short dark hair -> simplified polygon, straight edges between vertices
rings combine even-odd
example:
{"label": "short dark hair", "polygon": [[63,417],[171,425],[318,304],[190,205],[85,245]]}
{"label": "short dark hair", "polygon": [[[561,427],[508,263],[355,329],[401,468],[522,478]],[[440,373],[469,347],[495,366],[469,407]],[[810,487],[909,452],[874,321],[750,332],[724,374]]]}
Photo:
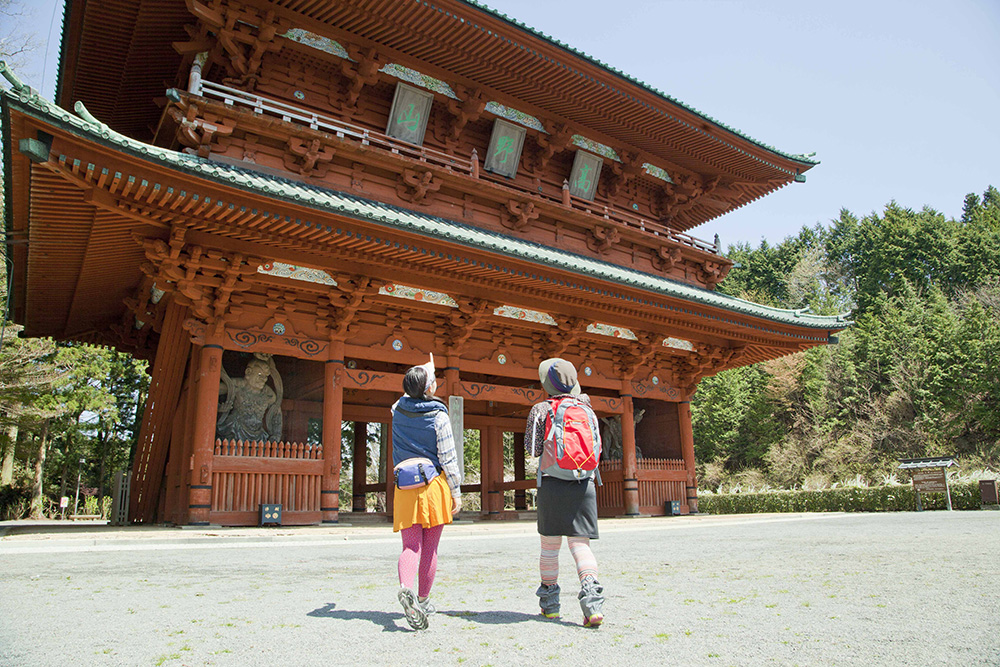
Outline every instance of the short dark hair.
{"label": "short dark hair", "polygon": [[413,398],[423,398],[425,394],[427,381],[427,373],[425,369],[420,366],[414,366],[407,370],[403,380],[403,389],[406,394]]}

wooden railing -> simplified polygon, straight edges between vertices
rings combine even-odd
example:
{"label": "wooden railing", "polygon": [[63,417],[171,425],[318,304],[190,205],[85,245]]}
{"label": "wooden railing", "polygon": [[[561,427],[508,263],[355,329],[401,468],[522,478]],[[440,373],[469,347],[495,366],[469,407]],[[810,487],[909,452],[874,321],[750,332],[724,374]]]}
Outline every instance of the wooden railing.
{"label": "wooden railing", "polygon": [[[637,473],[639,497],[639,510],[641,514],[660,515],[665,514],[665,502],[679,500],[686,508],[686,483],[688,474],[683,460],[671,459],[639,459],[637,463]],[[600,468],[603,485],[597,488],[598,509],[600,516],[619,516],[625,511],[622,464],[621,460],[601,461]]]}
{"label": "wooden railing", "polygon": [[494,183],[532,197],[537,197],[566,206],[585,214],[600,217],[617,226],[674,242],[707,253],[717,255],[722,254],[718,241],[711,243],[682,232],[676,231],[655,220],[649,220],[620,209],[599,205],[592,201],[564,194],[557,197],[521,186],[506,178],[492,176],[486,172],[480,173],[479,160],[475,153],[467,160],[440,151],[403,142],[376,131],[273,99],[202,79],[194,94],[223,101],[224,105],[248,109],[256,114],[269,116],[332,134],[341,139],[357,141],[361,146],[375,146],[424,163],[477,178],[481,177]]}
{"label": "wooden railing", "polygon": [[323,446],[300,443],[276,442],[253,442],[217,440],[214,447],[211,521],[224,525],[252,525],[256,523],[260,504],[282,504],[283,524],[302,524],[319,523],[320,507],[323,454]]}
{"label": "wooden railing", "polygon": [[333,134],[339,138],[355,140],[364,146],[374,146],[432,165],[478,177],[478,163],[476,159],[463,160],[447,153],[397,140],[384,134],[344,121],[265,97],[208,81],[202,80],[200,94],[205,97],[218,99],[228,106],[247,108],[257,114],[277,117],[284,121],[307,126],[311,129]]}
{"label": "wooden railing", "polygon": [[216,439],[214,451],[215,456],[240,456],[293,459],[323,459],[323,446],[303,443],[271,442],[232,440],[222,440]]}
{"label": "wooden railing", "polygon": [[545,192],[540,192],[522,187],[503,177],[496,176],[484,171],[480,177],[511,189],[519,190],[526,194],[569,207],[577,211],[606,220],[615,226],[635,231],[690,247],[699,251],[717,255],[722,254],[718,240],[711,243],[685,233],[674,230],[656,220],[647,219],[641,216],[632,214],[625,210],[607,206],[569,194],[567,190],[557,197]]}
{"label": "wooden railing", "polygon": [[571,207],[591,215],[598,216],[619,226],[637,231],[694,248],[700,251],[716,255],[722,254],[717,238],[713,244],[685,233],[673,230],[658,221],[648,220],[619,209],[596,204],[594,202],[570,195]]}

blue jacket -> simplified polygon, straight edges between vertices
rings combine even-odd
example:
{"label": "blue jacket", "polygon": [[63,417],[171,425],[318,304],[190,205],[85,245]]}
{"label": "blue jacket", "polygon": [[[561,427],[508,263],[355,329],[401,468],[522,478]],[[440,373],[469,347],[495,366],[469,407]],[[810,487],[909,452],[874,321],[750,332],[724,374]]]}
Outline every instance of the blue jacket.
{"label": "blue jacket", "polygon": [[417,399],[404,395],[394,405],[392,413],[392,434],[393,462],[394,466],[407,459],[417,457],[429,458],[440,471],[442,467],[438,457],[437,436],[434,424],[436,411],[442,411],[447,415],[447,408],[442,402],[435,400]]}

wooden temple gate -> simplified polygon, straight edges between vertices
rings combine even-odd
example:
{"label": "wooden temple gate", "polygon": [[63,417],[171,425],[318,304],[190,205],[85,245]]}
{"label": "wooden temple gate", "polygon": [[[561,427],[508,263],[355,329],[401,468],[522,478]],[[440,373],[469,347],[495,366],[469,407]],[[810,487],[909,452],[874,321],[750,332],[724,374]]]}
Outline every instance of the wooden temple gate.
{"label": "wooden temple gate", "polygon": [[[2,91],[14,319],[31,335],[106,344],[150,360],[151,383],[133,463],[130,519],[140,522],[254,524],[256,504],[281,503],[285,523],[337,522],[342,511],[365,512],[370,494],[382,493],[391,512],[391,437],[383,437],[380,481],[369,481],[365,464],[353,469],[350,498],[340,498],[343,424],[354,422],[353,460],[367,463],[367,424],[387,424],[406,369],[434,353],[443,372],[438,394],[451,403],[453,422],[480,433],[480,477],[462,488],[480,496],[482,515],[499,519],[527,509],[533,480],[522,454],[524,420],[531,405],[545,398],[536,375],[539,361],[557,355],[573,361],[607,433],[598,508],[602,516],[662,514],[670,501],[697,512],[696,463],[689,401],[702,377],[828,343],[849,321],[753,304],[714,291],[732,266],[719,245],[690,236],[690,229],[796,181],[817,163],[806,156],[781,153],[484,7],[461,0],[409,3],[366,0],[325,4],[274,0],[157,0],[157,11],[116,11],[104,3],[69,3],[57,106],[41,98],[0,65],[12,88]],[[254,430],[238,421],[255,414]]]}
{"label": "wooden temple gate", "polygon": [[[329,433],[324,422],[321,441],[250,442],[222,440],[211,430],[211,449],[198,445],[196,432],[209,433],[200,419],[214,425],[217,417],[212,410],[198,410],[200,385],[212,389],[220,373],[214,363],[224,352],[218,347],[204,344],[195,356],[187,379],[195,384],[179,389],[179,400],[170,402],[158,385],[152,389],[149,407],[151,414],[140,451],[149,474],[135,477],[132,517],[148,516],[156,499],[155,515],[175,523],[245,525],[257,522],[259,504],[282,504],[284,524],[293,525],[339,521],[341,512],[369,512],[368,494],[380,494],[385,504],[378,510],[392,512],[391,454],[392,450],[389,404],[401,393],[402,373],[347,369],[341,360],[327,360],[323,387],[329,397],[321,401],[284,399],[289,422],[301,422],[294,435],[307,435],[309,421],[329,415],[335,419]],[[511,518],[530,508],[529,495],[537,480],[528,476],[523,441],[526,409],[546,396],[540,389],[455,380],[455,369],[449,369],[443,388],[462,400],[457,405],[486,407],[495,414],[464,413],[465,431],[479,431],[480,479],[463,485],[462,492],[479,494],[482,515],[489,518]],[[600,467],[604,485],[597,491],[601,516],[664,514],[666,502],[679,501],[685,514],[693,509],[687,497],[694,484],[694,471],[687,468],[684,459],[636,458],[634,430],[624,429],[622,459],[602,460]],[[352,495],[341,505],[340,484],[342,422],[354,422]],[[380,459],[379,480],[368,481],[368,424],[378,423],[385,440]],[[631,402],[628,396],[592,396],[595,410],[601,418],[620,418]],[[154,426],[159,424],[157,404],[173,414],[169,451],[153,452]],[[513,465],[513,479],[505,478],[505,436]],[[662,401],[662,405],[681,410],[684,403]],[[634,385],[647,395],[654,387]],[[350,397],[351,403],[343,402],[345,391]]]}

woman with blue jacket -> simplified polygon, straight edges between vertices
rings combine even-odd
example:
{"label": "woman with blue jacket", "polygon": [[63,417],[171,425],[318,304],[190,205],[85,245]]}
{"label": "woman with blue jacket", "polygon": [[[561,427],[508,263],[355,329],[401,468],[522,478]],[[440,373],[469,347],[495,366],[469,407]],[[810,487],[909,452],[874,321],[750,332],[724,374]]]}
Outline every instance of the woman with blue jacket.
{"label": "woman with blue jacket", "polygon": [[[398,562],[399,589],[398,597],[410,626],[418,630],[427,628],[427,615],[435,612],[428,600],[437,567],[437,551],[442,530],[461,509],[461,481],[452,429],[446,406],[434,396],[437,386],[432,354],[428,363],[410,368],[404,376],[403,385],[404,394],[392,407],[392,442],[393,464],[398,469],[418,459],[428,459],[438,473],[425,485],[418,488],[395,489],[393,525],[394,532],[401,532],[403,549]],[[413,593],[414,580],[420,568],[417,595]]]}

